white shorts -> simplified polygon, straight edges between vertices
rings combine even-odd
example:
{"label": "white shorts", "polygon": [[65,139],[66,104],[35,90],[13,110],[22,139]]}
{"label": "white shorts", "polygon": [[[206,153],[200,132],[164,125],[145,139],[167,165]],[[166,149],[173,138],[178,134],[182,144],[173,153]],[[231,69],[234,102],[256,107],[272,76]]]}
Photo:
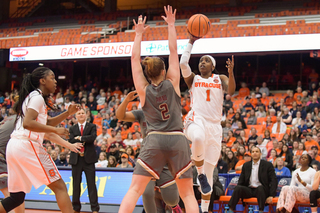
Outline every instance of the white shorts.
{"label": "white shorts", "polygon": [[48,154],[43,146],[37,142],[30,141],[21,139],[11,138],[8,143],[6,153],[7,164],[8,170],[8,192],[22,192],[29,193],[31,189],[32,185],[37,189],[42,185],[48,185],[62,178],[57,168],[50,155]]}
{"label": "white shorts", "polygon": [[195,115],[192,110],[191,110],[185,118],[184,123],[184,132],[187,138],[190,140],[188,137],[189,131],[188,133],[188,128],[191,123],[195,123],[196,124],[203,130],[203,134],[205,135],[205,142],[204,147],[205,145],[204,161],[205,161],[211,164],[216,165],[219,159],[221,150],[222,130],[221,123],[215,123],[207,121],[206,119],[200,116]]}

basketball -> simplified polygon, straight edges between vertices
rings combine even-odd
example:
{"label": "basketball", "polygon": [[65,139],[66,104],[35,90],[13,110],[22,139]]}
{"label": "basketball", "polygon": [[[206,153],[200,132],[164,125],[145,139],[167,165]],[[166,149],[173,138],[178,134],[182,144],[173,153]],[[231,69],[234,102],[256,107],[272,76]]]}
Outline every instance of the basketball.
{"label": "basketball", "polygon": [[209,19],[205,15],[201,14],[196,14],[189,18],[187,28],[189,33],[194,36],[200,38],[204,36],[209,32],[210,26],[211,24]]}

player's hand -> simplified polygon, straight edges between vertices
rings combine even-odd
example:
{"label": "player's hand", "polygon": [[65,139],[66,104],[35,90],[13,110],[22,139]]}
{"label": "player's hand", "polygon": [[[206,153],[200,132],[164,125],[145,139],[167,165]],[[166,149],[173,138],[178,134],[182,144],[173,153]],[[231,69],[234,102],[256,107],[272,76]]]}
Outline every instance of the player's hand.
{"label": "player's hand", "polygon": [[164,5],[164,9],[166,16],[161,16],[167,23],[169,25],[173,25],[175,22],[176,8],[173,13],[172,6],[168,5],[167,7],[165,6]]}
{"label": "player's hand", "polygon": [[71,104],[68,108],[67,112],[68,112],[69,115],[73,115],[74,114],[78,111],[80,110],[81,106],[78,104]]}
{"label": "player's hand", "polygon": [[63,137],[68,139],[69,137],[69,130],[65,128],[61,127],[60,128],[56,128],[55,134],[56,133],[58,135],[63,136]]}
{"label": "player's hand", "polygon": [[129,102],[132,101],[138,97],[138,94],[135,89],[134,91],[132,91],[129,93],[128,94],[125,99],[125,100]]}
{"label": "player's hand", "polygon": [[189,42],[190,44],[194,44],[195,41],[201,38],[197,37],[196,37],[189,33]]}
{"label": "player's hand", "polygon": [[81,143],[73,143],[72,145],[71,143],[69,147],[70,151],[77,153],[78,153],[81,148],[83,147],[83,144]]}
{"label": "player's hand", "polygon": [[146,16],[143,18],[141,14],[138,18],[138,22],[137,24],[134,18],[133,21],[133,22],[135,26],[135,30],[136,34],[143,34],[149,26],[147,25],[148,26],[144,26],[146,21]]}
{"label": "player's hand", "polygon": [[233,74],[234,62],[234,55],[232,55],[232,59],[231,61],[229,57],[228,60],[225,62],[227,63],[226,68],[228,69],[228,73],[231,74]]}

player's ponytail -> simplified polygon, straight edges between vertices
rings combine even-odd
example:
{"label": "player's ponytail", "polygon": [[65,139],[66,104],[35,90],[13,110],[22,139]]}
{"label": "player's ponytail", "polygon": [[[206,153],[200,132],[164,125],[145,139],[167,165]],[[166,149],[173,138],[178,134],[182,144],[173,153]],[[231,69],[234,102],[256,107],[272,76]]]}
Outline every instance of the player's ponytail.
{"label": "player's ponytail", "polygon": [[145,69],[144,68],[145,73],[149,79],[156,79],[161,73],[161,71],[165,69],[165,66],[163,61],[158,57],[147,57],[142,61],[142,65],[144,65]]}
{"label": "player's ponytail", "polygon": [[[32,73],[28,73],[24,78],[22,82],[21,87],[19,91],[19,98],[13,110],[17,113],[17,117],[16,121],[19,117],[24,117],[24,112],[23,114],[22,106],[24,101],[27,97],[32,91],[37,89],[40,85],[40,79],[45,78],[47,74],[51,71],[49,68],[45,67],[37,67]],[[47,104],[46,98],[44,97],[44,98]]]}

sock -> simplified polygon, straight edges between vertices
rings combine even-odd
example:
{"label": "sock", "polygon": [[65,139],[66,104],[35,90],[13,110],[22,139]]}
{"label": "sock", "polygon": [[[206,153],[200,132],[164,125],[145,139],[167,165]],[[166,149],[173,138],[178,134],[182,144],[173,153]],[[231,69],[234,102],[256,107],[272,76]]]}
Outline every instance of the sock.
{"label": "sock", "polygon": [[201,211],[204,212],[208,212],[209,204],[210,204],[210,200],[205,200],[201,199]]}
{"label": "sock", "polygon": [[203,165],[199,167],[195,167],[197,168],[198,175],[203,174],[204,174],[204,166]]}

